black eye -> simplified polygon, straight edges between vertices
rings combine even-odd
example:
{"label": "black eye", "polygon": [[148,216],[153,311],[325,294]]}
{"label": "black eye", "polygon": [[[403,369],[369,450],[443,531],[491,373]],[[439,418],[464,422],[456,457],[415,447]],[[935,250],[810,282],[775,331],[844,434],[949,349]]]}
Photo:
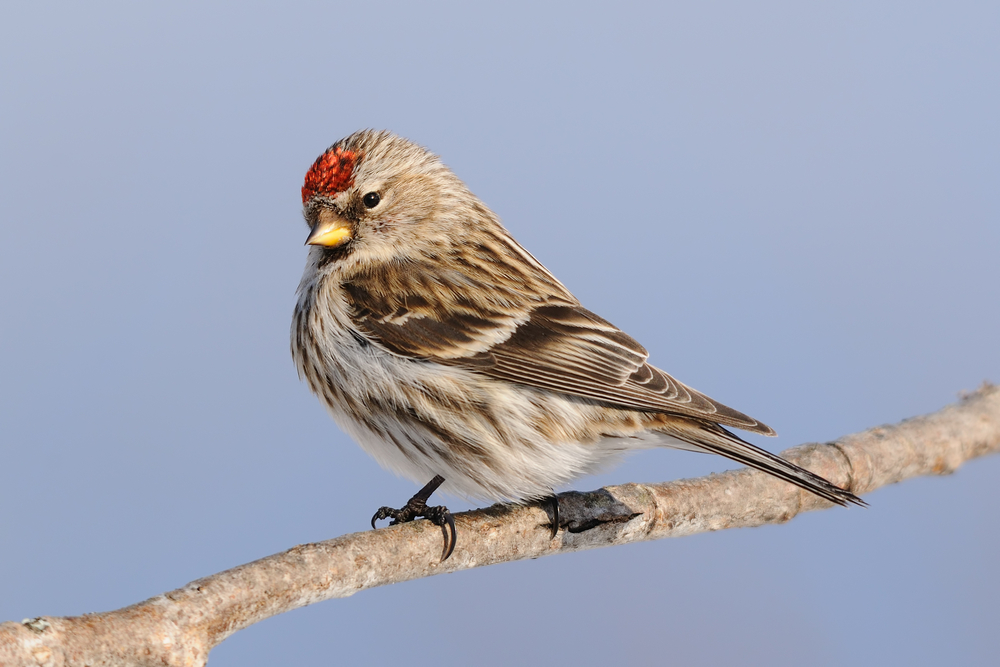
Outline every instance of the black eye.
{"label": "black eye", "polygon": [[373,208],[378,205],[380,201],[380,197],[378,193],[374,192],[369,192],[363,196],[363,201],[364,205],[368,208]]}

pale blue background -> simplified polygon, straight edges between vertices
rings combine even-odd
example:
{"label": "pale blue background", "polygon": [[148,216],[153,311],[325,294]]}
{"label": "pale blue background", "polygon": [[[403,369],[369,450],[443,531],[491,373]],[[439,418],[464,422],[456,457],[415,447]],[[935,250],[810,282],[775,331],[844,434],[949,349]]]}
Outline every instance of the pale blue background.
{"label": "pale blue background", "polygon": [[[656,363],[698,388],[773,425],[782,437],[761,443],[777,450],[936,410],[986,378],[1000,382],[1000,12],[996,3],[689,3],[697,5],[468,4],[204,3],[4,3],[0,22],[0,620],[113,609],[288,547],[363,529],[376,506],[404,501],[416,487],[381,470],[335,427],[293,372],[286,336],[305,251],[298,190],[307,167],[333,140],[362,127],[389,128],[432,148],[502,217],[512,232],[589,306],[645,343]],[[494,567],[371,591],[284,615],[240,633],[212,653],[212,665],[326,664],[487,665],[513,664],[986,665],[1000,654],[1000,457],[972,462],[952,477],[916,480],[869,495],[871,508],[817,512],[783,526],[720,533]],[[698,475],[730,467],[724,459],[658,450],[637,455],[609,475],[579,481],[577,488]]]}

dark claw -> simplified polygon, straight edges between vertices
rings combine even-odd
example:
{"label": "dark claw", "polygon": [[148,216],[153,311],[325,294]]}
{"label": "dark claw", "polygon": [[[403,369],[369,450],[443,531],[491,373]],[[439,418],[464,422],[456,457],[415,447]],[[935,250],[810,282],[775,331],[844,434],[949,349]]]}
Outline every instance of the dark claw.
{"label": "dark claw", "polygon": [[[446,512],[445,518],[451,533],[449,541],[447,533],[445,536],[445,547],[443,553],[442,562],[448,559],[452,554],[457,543],[457,531],[453,515],[449,512]],[[444,526],[442,526],[442,530],[444,531]]]}
{"label": "dark claw", "polygon": [[444,548],[442,554],[442,561],[446,560],[452,554],[457,543],[457,532],[454,517],[446,507],[443,506],[427,507],[421,516],[442,528],[444,539]]}
{"label": "dark claw", "polygon": [[386,506],[383,506],[374,514],[371,520],[371,525],[373,530],[376,529],[376,521],[385,519],[391,516],[398,511]]}
{"label": "dark claw", "polygon": [[560,525],[559,499],[557,495],[554,493],[544,500],[543,504],[548,506],[551,510],[552,515],[551,532],[551,540],[557,537]]}
{"label": "dark claw", "polygon": [[446,507],[442,506],[437,506],[426,509],[422,516],[442,528],[444,540],[444,546],[442,554],[442,562],[451,556],[457,543],[457,532],[454,517]]}
{"label": "dark claw", "polygon": [[558,496],[553,493],[552,500],[553,517],[552,530],[552,538],[555,538],[558,534],[561,522],[560,521],[560,506]]}
{"label": "dark claw", "polygon": [[372,529],[376,528],[376,521],[391,518],[390,526],[412,521],[417,518],[426,518],[436,525],[441,526],[444,537],[444,546],[442,558],[442,562],[451,556],[457,543],[457,532],[454,518],[448,509],[444,506],[427,507],[426,502],[436,489],[444,482],[444,478],[438,475],[409,500],[403,508],[396,509],[385,506],[381,507],[373,516],[371,521]]}

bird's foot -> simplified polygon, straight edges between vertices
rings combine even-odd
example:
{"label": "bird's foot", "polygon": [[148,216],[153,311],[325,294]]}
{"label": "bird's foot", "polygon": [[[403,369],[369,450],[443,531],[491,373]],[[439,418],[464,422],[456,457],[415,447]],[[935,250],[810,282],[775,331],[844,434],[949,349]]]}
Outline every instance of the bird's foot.
{"label": "bird's foot", "polygon": [[444,537],[444,548],[442,554],[442,561],[446,560],[453,552],[457,542],[457,535],[454,517],[445,506],[428,506],[427,501],[432,494],[444,481],[443,477],[437,475],[405,504],[404,508],[396,509],[386,506],[381,507],[373,516],[371,522],[372,528],[376,529],[376,522],[385,519],[391,519],[390,525],[395,525],[412,521],[419,518],[426,518],[436,525],[441,527]]}

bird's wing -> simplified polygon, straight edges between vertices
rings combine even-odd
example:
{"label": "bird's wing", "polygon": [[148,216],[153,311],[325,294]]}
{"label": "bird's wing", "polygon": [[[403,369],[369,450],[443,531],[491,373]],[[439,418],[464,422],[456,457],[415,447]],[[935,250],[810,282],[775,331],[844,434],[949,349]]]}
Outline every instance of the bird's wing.
{"label": "bird's wing", "polygon": [[542,305],[532,310],[527,321],[520,324],[509,338],[487,352],[468,360],[465,365],[505,380],[597,400],[610,404],[634,409],[660,411],[694,417],[764,434],[774,434],[769,427],[690,388],[663,371],[647,363],[648,353],[639,343],[606,320],[577,304],[558,303]]}
{"label": "bird's wing", "polygon": [[505,381],[591,399],[619,407],[683,415],[769,435],[775,433],[769,427],[690,388],[645,362],[649,354],[638,342],[607,321],[581,306],[554,278],[544,284],[530,284],[551,277],[544,269],[510,280],[496,281],[496,270],[447,271],[440,262],[433,267],[386,267],[377,274],[360,275],[343,285],[352,306],[353,323],[371,340],[394,354],[467,368]]}

